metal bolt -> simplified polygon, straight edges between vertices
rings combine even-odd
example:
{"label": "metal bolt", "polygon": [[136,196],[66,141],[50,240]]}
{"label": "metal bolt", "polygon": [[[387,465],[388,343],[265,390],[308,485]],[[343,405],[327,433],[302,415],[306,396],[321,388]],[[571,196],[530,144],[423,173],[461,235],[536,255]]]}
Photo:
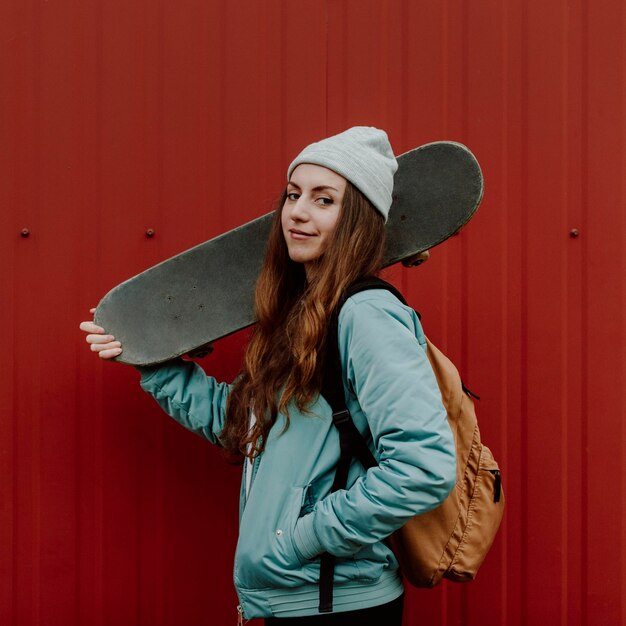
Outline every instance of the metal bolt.
{"label": "metal bolt", "polygon": [[578,229],[574,228],[575,229],[571,229],[570,234],[569,232],[571,238],[575,238],[579,236],[579,234],[580,234]]}
{"label": "metal bolt", "polygon": [[30,232],[31,231],[27,228],[23,228],[21,231],[21,236],[25,238],[29,236]]}
{"label": "metal bolt", "polygon": [[154,229],[150,228],[149,227],[146,231],[146,235],[148,238],[152,238],[155,234],[155,233]]}

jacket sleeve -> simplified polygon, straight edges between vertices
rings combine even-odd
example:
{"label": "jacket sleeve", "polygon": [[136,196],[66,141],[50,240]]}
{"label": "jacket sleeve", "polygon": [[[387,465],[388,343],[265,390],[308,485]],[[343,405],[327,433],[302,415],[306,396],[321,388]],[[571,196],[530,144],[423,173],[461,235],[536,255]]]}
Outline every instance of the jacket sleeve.
{"label": "jacket sleeve", "polygon": [[415,325],[419,323],[412,313],[391,295],[366,298],[364,291],[358,300],[350,299],[342,309],[339,322],[339,347],[347,385],[354,391],[371,431],[379,466],[370,469],[347,490],[340,490],[319,501],[313,511],[298,520],[294,535],[295,550],[303,560],[310,559],[325,551],[340,557],[349,557],[365,546],[385,538],[415,515],[433,509],[446,499],[456,481],[456,459],[454,441],[438,386],[425,351],[417,339]]}
{"label": "jacket sleeve", "polygon": [[136,367],[141,375],[141,386],[146,392],[154,397],[163,410],[186,428],[215,444],[219,444],[219,435],[223,427],[230,385],[223,383],[219,383],[212,377],[208,376],[200,366],[193,362],[180,359],[162,365],[147,367]]}

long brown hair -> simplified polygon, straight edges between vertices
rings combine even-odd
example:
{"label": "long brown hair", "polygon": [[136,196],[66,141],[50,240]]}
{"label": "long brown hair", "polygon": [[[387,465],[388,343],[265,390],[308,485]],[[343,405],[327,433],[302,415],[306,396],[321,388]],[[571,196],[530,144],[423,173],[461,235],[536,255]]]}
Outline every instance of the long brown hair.
{"label": "long brown hair", "polygon": [[[290,260],[281,225],[281,213],[286,197],[286,191],[277,203],[264,261],[255,291],[255,310],[257,323],[247,348],[241,373],[230,392],[225,423],[219,440],[227,451],[253,457],[263,451],[268,434],[279,412],[286,416],[286,429],[289,424],[288,404],[292,401],[304,413],[321,388],[324,346],[329,319],[346,287],[360,277],[374,274],[380,270],[385,242],[384,222],[382,216],[354,186],[347,182],[337,224],[326,250],[309,273],[308,282],[303,265]],[[253,428],[248,427],[250,410],[256,415],[256,422]]]}

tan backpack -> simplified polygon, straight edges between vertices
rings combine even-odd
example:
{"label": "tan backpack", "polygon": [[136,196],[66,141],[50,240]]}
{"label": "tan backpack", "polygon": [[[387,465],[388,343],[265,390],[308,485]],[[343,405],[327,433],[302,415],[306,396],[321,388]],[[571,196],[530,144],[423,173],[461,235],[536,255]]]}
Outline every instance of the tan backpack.
{"label": "tan backpack", "polygon": [[474,578],[493,542],[501,521],[505,503],[499,467],[488,447],[482,444],[472,398],[464,387],[455,365],[427,339],[428,357],[435,374],[455,440],[457,461],[457,478],[455,488],[441,505],[427,513],[415,516],[388,539],[408,581],[417,587],[432,587],[445,578],[458,582],[465,582]]}
{"label": "tan backpack", "polygon": [[[401,566],[405,578],[416,587],[432,587],[445,578],[457,582],[466,582],[474,578],[493,542],[501,521],[505,503],[499,467],[491,452],[481,441],[471,392],[466,389],[454,364],[427,339],[427,353],[441,392],[442,399],[455,440],[457,464],[457,478],[455,487],[443,503],[429,512],[415,516],[389,537],[388,541]],[[366,443],[354,424],[347,408],[341,382],[341,365],[336,341],[328,341],[322,393],[333,409],[333,422],[340,434],[341,456],[337,466],[332,491],[346,487],[349,465],[355,456],[367,469],[377,464]],[[348,297],[366,289],[379,288],[391,291],[402,303],[407,304],[401,293],[390,284],[376,277],[370,277],[357,282],[348,289],[331,320],[328,337],[336,338],[339,309]],[[320,613],[332,610],[332,589],[334,566],[334,556],[326,553],[321,556],[320,589]]]}

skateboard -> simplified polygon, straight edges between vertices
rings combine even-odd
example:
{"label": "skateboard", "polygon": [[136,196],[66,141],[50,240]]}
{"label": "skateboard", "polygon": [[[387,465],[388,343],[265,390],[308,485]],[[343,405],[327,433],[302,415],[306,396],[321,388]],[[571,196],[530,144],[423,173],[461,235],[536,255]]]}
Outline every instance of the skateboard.
{"label": "skateboard", "polygon": [[[115,360],[132,365],[153,365],[184,355],[253,324],[255,283],[261,267],[266,243],[274,213],[269,213],[164,261],[121,283],[104,296],[97,306],[94,321],[121,342],[124,351]],[[394,178],[393,201],[386,227],[387,241],[384,266],[412,259],[454,234],[467,223],[479,206],[483,193],[483,177],[477,160],[464,145],[454,142],[435,142],[418,147],[397,157],[398,169]]]}

